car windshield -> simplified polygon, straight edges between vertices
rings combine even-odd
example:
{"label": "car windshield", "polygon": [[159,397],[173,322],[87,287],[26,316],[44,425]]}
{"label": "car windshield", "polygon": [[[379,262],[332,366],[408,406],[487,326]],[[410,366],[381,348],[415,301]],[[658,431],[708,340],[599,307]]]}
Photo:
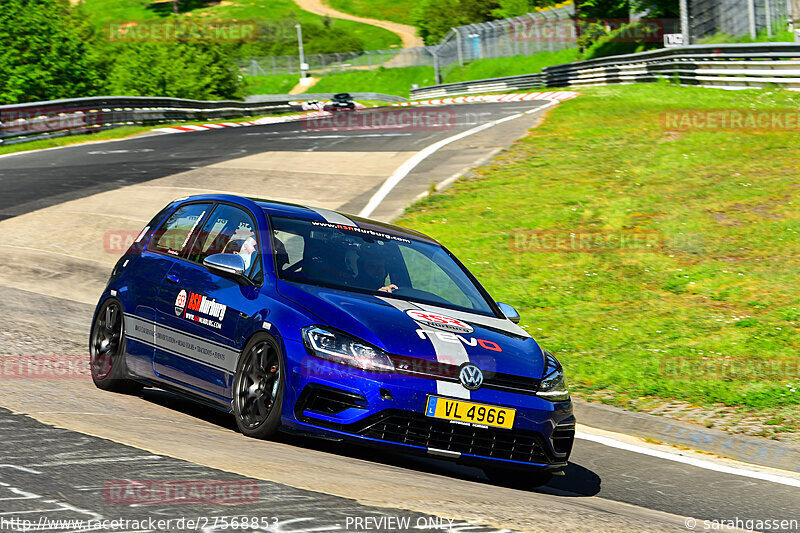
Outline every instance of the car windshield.
{"label": "car windshield", "polygon": [[397,298],[493,316],[492,309],[482,293],[456,261],[440,246],[378,231],[310,220],[272,216],[273,241],[278,275],[285,280],[371,294],[391,296]]}

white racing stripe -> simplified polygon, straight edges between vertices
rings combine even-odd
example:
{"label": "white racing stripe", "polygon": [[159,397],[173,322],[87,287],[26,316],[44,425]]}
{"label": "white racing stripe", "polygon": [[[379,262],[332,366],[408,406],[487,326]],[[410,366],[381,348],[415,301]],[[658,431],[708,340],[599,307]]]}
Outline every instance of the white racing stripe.
{"label": "white racing stripe", "polygon": [[308,207],[312,210],[323,217],[327,223],[344,225],[352,227],[358,227],[355,223],[347,217],[337,212],[327,209],[316,207]]}
{"label": "white racing stripe", "polygon": [[[432,345],[438,362],[459,366],[470,361],[463,344],[443,341],[436,334],[437,330],[431,327],[417,322],[418,329],[423,330],[426,336]],[[471,397],[470,392],[459,383],[437,380],[437,394],[445,396],[469,400]],[[378,296],[383,301],[404,312],[410,310],[420,309],[419,305],[410,302]]]}
{"label": "white racing stripe", "polygon": [[657,458],[680,463],[717,472],[751,478],[800,488],[800,480],[771,473],[732,466],[716,462],[678,454],[629,443],[606,436],[598,435],[577,429],[575,437],[611,447]]}

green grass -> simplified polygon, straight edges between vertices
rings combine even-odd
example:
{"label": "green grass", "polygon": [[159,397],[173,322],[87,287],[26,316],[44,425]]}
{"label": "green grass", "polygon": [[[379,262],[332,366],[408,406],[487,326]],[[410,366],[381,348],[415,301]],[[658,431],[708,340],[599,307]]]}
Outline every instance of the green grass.
{"label": "green grass", "polygon": [[[195,0],[181,0],[181,18],[196,21],[211,22],[217,20],[277,20],[295,16],[301,23],[308,22],[323,23],[324,17],[303,11],[291,0],[230,0],[222,2]],[[101,26],[111,23],[120,23],[146,20],[151,21],[171,17],[172,2],[149,2],[145,0],[82,0],[86,10],[90,14],[93,22]],[[368,50],[385,48],[402,44],[399,36],[387,30],[372,25],[332,18],[329,23],[361,39]]]}
{"label": "green grass", "polygon": [[381,20],[387,20],[412,25],[412,13],[415,7],[420,2],[417,0],[325,0],[326,3],[338,11],[363,17]]}
{"label": "green grass", "polygon": [[[696,405],[723,404],[751,410],[783,408],[795,413],[799,404],[800,302],[797,281],[800,252],[800,181],[797,166],[800,153],[796,130],[664,131],[661,113],[689,109],[798,109],[800,94],[778,90],[725,91],[660,84],[583,88],[583,95],[552,110],[541,125],[490,164],[440,194],[436,194],[410,208],[398,223],[428,233],[453,249],[496,298],[520,309],[523,326],[564,363],[573,389],[585,397],[604,397],[617,404],[640,400],[680,400]],[[586,232],[655,232],[660,245],[643,251],[592,248],[592,252],[550,252],[512,246],[520,231],[539,230],[562,236]],[[728,357],[756,367],[752,371],[730,376],[700,375],[676,364],[681,357],[693,364],[714,365]],[[786,364],[771,369],[756,366],[761,363]]]}
{"label": "green grass", "polygon": [[300,75],[281,75],[279,76],[248,76],[244,77],[245,83],[245,92],[249,95],[274,94],[288,94],[291,89],[299,82]]}
{"label": "green grass", "polygon": [[719,33],[699,39],[698,44],[713,44],[736,43],[769,42],[787,42],[794,43],[794,34],[787,30],[781,30],[776,32],[771,36],[767,36],[765,29],[757,34],[756,39],[752,39],[749,34],[738,36],[733,36],[723,33]]}
{"label": "green grass", "polygon": [[352,71],[324,76],[309,90],[314,93],[359,92],[376,92],[393,95],[408,97],[412,83],[417,83],[421,86],[434,84],[434,72],[432,67],[407,67],[389,69],[381,68],[370,71]]}
{"label": "green grass", "polygon": [[463,66],[456,66],[451,70],[447,70],[444,76],[444,82],[447,83],[526,74],[541,72],[544,67],[572,62],[580,59],[576,48],[553,52],[541,52],[537,54],[528,56],[517,56],[501,58],[476,60],[468,63]]}

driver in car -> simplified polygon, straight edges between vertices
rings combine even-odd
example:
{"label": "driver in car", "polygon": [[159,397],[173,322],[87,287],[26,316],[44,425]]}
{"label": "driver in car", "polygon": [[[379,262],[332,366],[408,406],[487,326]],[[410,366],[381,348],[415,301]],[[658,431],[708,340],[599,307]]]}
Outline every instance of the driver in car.
{"label": "driver in car", "polygon": [[357,280],[364,288],[371,288],[375,287],[378,291],[391,293],[399,288],[395,283],[386,284],[386,279],[389,272],[386,264],[386,260],[380,252],[371,249],[367,249],[359,256],[358,263],[358,271]]}

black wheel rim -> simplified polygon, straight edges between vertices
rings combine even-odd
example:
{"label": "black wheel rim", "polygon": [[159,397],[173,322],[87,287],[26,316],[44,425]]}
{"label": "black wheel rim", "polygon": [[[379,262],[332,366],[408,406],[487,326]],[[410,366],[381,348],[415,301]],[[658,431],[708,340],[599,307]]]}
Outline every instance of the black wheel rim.
{"label": "black wheel rim", "polygon": [[268,341],[262,341],[253,345],[246,354],[238,379],[235,393],[238,413],[241,423],[249,429],[256,428],[266,421],[277,399],[280,382],[280,368],[278,352],[274,346]]}
{"label": "black wheel rim", "polygon": [[111,302],[101,310],[96,319],[91,345],[91,371],[94,378],[99,380],[106,379],[111,373],[121,351],[121,345],[123,325],[121,308],[117,303]]}

